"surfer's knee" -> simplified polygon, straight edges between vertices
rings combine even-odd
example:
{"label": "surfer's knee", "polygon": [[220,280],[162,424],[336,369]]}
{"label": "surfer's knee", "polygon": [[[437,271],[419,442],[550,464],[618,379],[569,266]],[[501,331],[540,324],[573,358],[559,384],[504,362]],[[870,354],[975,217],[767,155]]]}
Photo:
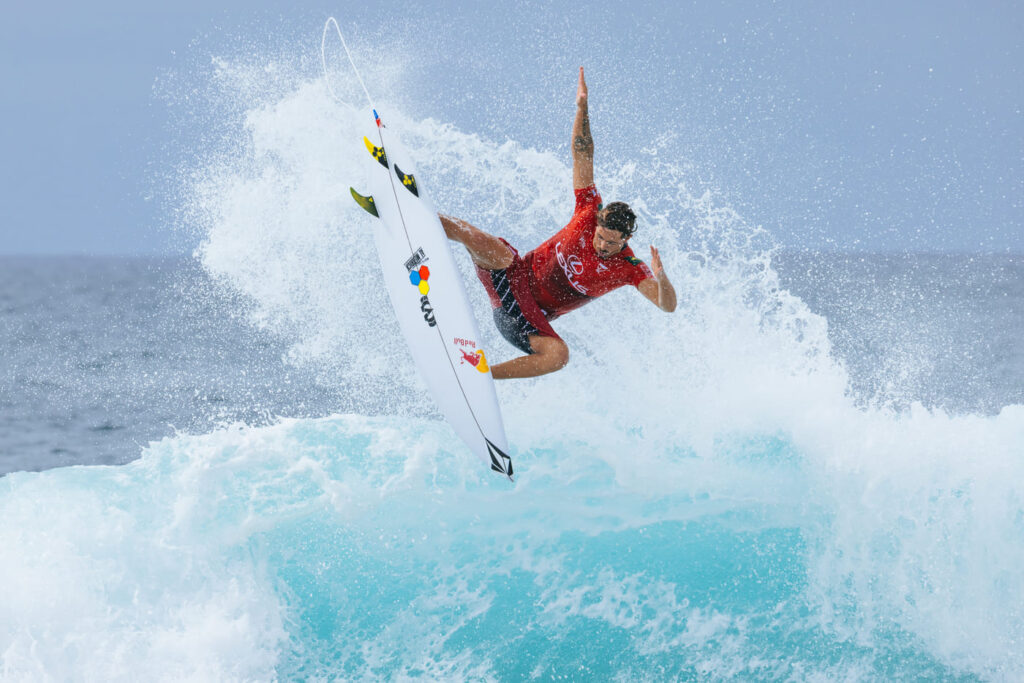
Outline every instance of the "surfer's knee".
{"label": "surfer's knee", "polygon": [[542,356],[545,360],[546,372],[553,372],[562,369],[568,364],[569,358],[569,349],[565,342],[560,339],[549,337],[537,336],[531,338],[531,346],[536,354]]}
{"label": "surfer's knee", "polygon": [[563,343],[562,345],[557,347],[555,351],[551,353],[551,372],[555,372],[556,370],[560,370],[569,364],[569,347]]}
{"label": "surfer's knee", "polygon": [[501,241],[496,239],[498,244],[493,247],[495,267],[490,270],[504,270],[511,266],[514,259],[511,249]]}
{"label": "surfer's knee", "polygon": [[568,347],[565,343],[560,340],[556,340],[558,342],[552,355],[552,362],[554,366],[554,370],[559,370],[563,368],[568,364],[570,355]]}
{"label": "surfer's knee", "polygon": [[463,242],[470,254],[475,264],[486,270],[503,270],[511,266],[514,259],[512,251],[507,245],[498,238],[478,230],[471,240]]}

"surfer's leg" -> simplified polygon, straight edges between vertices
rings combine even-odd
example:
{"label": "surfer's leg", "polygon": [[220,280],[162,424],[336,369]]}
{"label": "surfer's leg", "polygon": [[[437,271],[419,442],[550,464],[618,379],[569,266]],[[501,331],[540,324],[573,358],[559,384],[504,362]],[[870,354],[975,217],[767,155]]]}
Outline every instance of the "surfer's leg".
{"label": "surfer's leg", "polygon": [[562,339],[538,335],[530,335],[529,340],[534,353],[491,366],[491,371],[494,379],[501,379],[534,377],[554,372],[564,367],[569,361],[569,349]]}
{"label": "surfer's leg", "polygon": [[465,246],[475,264],[486,270],[501,270],[509,267],[513,260],[513,254],[509,247],[498,238],[483,231],[463,220],[439,214],[440,219],[448,238]]}

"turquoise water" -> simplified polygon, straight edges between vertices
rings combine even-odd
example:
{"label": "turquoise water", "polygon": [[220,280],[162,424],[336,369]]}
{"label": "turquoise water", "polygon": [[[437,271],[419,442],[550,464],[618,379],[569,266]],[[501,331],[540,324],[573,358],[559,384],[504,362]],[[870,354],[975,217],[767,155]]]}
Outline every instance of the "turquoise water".
{"label": "turquoise water", "polygon": [[[178,436],[150,445],[136,462],[116,467],[80,467],[8,475],[0,484],[4,585],[14,589],[2,603],[5,679],[86,679],[318,680],[421,677],[434,680],[741,679],[1014,679],[1023,669],[1014,641],[1021,636],[1020,575],[1010,568],[1021,547],[1004,545],[1020,528],[1020,500],[981,501],[980,492],[929,490],[912,511],[873,488],[915,489],[896,477],[853,490],[848,485],[862,475],[838,468],[832,483],[792,441],[777,437],[735,437],[703,457],[682,450],[659,457],[658,476],[689,478],[698,469],[711,472],[681,490],[642,485],[617,454],[531,447],[517,453],[522,473],[515,486],[491,476],[453,447],[451,432],[441,423],[346,415],[253,428],[237,425],[200,436]],[[986,558],[942,558],[943,552],[983,551]],[[924,539],[921,526],[944,533]],[[642,440],[632,458],[645,461]]]}

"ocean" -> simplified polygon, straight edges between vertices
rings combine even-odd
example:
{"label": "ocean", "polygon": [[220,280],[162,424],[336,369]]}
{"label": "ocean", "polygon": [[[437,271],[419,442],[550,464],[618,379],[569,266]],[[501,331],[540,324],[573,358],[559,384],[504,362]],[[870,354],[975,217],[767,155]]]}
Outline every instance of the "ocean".
{"label": "ocean", "polygon": [[[370,407],[368,414],[377,415],[372,401],[352,399],[342,377],[329,377],[288,360],[289,345],[247,323],[244,302],[218,289],[207,273],[189,257],[16,257],[0,257],[0,299],[3,315],[0,343],[4,349],[0,425],[0,474],[76,465],[121,465],[136,459],[148,443],[181,433],[205,433],[236,422],[256,427],[274,424],[281,418],[315,418]],[[1024,404],[1024,257],[951,254],[856,254],[778,252],[772,260],[781,284],[826,320],[835,359],[849,370],[848,396],[857,406],[884,405],[902,413],[914,406],[956,414],[997,415],[1004,406]]]}
{"label": "ocean", "polygon": [[[225,68],[219,88],[241,113],[231,139],[187,158],[177,196],[182,224],[199,238],[195,254],[179,259],[3,257],[0,275],[0,671],[4,680],[332,681],[337,680],[1021,680],[1024,669],[1024,258],[1014,255],[809,253],[781,250],[769,234],[687,180],[687,169],[652,148],[644,165],[604,161],[597,174],[605,197],[638,197],[638,254],[656,244],[679,294],[679,310],[668,316],[624,289],[555,322],[573,353],[567,367],[553,376],[498,384],[517,480],[514,484],[482,467],[440,418],[416,376],[386,301],[368,234],[374,224],[347,197],[362,177],[358,109],[334,102],[314,75],[253,94],[254,70]],[[446,209],[529,249],[572,213],[568,170],[561,156],[471,134],[385,106],[421,169],[418,182]],[[485,295],[458,254],[479,320],[489,321]],[[492,363],[514,354],[489,324],[482,325]]]}

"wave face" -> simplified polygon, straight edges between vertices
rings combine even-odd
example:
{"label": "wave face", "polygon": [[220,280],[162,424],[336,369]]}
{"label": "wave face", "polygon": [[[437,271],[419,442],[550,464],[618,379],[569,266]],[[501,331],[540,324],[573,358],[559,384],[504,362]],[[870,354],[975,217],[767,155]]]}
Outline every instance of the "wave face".
{"label": "wave face", "polygon": [[[387,303],[368,232],[375,227],[347,195],[364,184],[359,120],[367,115],[333,54],[330,72],[347,104],[333,101],[312,67],[294,62],[215,61],[210,77],[209,130],[231,130],[221,143],[197,153],[183,168],[182,216],[203,238],[196,256],[216,282],[242,299],[237,314],[290,345],[285,361],[314,368],[322,384],[345,388],[355,409],[349,414],[253,427],[240,424],[152,443],[132,464],[11,474],[0,481],[0,581],[10,598],[0,603],[0,649],[4,678],[136,680],[520,679],[1018,679],[1024,677],[1024,575],[1023,406],[982,417],[860,399],[829,343],[827,322],[778,284],[771,237],[687,182],[689,170],[653,141],[632,159],[611,160],[597,171],[605,200],[629,198],[643,225],[634,247],[642,257],[648,241],[659,247],[681,297],[680,310],[666,316],[628,290],[616,292],[555,323],[573,352],[569,367],[552,377],[498,386],[519,480],[513,486],[480,467],[425,400]],[[415,155],[422,185],[440,207],[529,249],[565,223],[572,205],[569,170],[560,156],[463,132],[450,124],[412,116],[385,99],[380,110]],[[403,76],[382,61],[365,75],[386,94]],[[473,285],[467,257],[459,252],[479,321],[489,321],[485,294]],[[492,328],[483,326],[495,363],[513,354]]]}

